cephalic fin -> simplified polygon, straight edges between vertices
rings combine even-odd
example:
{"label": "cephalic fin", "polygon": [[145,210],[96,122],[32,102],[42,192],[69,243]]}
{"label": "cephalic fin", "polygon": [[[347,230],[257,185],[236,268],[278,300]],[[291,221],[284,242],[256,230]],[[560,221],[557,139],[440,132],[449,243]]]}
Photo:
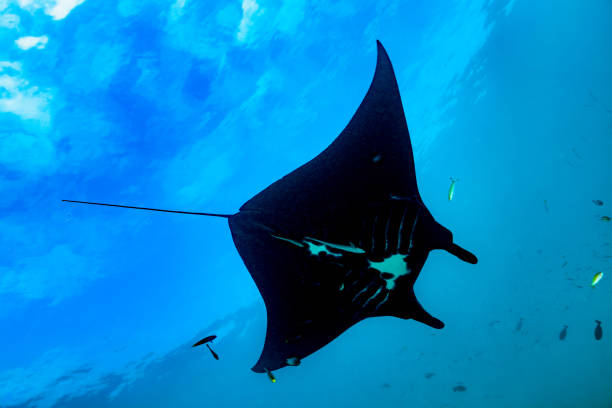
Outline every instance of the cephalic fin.
{"label": "cephalic fin", "polygon": [[475,264],[479,261],[475,255],[459,246],[453,243],[451,243],[446,249],[450,253],[454,255],[460,259],[471,264]]}

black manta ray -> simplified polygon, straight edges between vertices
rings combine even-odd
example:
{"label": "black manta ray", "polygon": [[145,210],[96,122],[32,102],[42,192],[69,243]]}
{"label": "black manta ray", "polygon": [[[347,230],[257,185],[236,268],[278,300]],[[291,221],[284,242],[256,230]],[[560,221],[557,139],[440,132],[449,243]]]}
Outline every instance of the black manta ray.
{"label": "black manta ray", "polygon": [[267,331],[262,354],[252,370],[261,374],[292,365],[326,345],[354,324],[368,317],[387,316],[416,320],[437,329],[444,328],[444,323],[428,313],[416,299],[413,287],[431,249],[444,249],[467,262],[476,264],[477,257],[455,244],[451,232],[436,222],[422,201],[417,187],[412,147],[397,83],[390,60],[381,43],[377,42],[378,50],[376,70],[370,88],[350,122],[330,146],[312,160],[275,182],[245,203],[236,214],[230,215],[162,210],[106,204],[112,206],[225,217],[228,221],[234,243],[263,298],[267,312]]}

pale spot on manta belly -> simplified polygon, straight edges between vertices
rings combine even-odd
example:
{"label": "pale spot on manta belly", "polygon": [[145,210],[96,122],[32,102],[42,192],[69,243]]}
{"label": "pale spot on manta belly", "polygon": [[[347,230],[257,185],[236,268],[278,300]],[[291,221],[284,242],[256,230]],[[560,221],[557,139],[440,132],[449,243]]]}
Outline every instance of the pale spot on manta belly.
{"label": "pale spot on manta belly", "polygon": [[368,299],[363,305],[364,308],[381,292],[382,288],[382,287],[383,286],[379,287],[377,291],[371,296]]}
{"label": "pale spot on manta belly", "polygon": [[271,234],[271,236],[277,239],[285,241],[290,243],[299,247],[303,247],[305,246],[301,243],[297,241],[291,239],[278,236]]}
{"label": "pale spot on manta belly", "polygon": [[341,257],[342,254],[329,251],[328,248],[336,249],[340,251],[358,254],[364,254],[365,250],[354,246],[353,244],[349,245],[337,244],[324,241],[309,237],[305,237],[301,242],[291,239],[271,234],[272,237],[292,244],[299,247],[306,247],[311,255],[330,255],[336,257]]}
{"label": "pale spot on manta belly", "polygon": [[[403,258],[406,256],[399,254],[394,254],[379,262],[369,260],[370,267],[380,272],[381,276],[385,281],[386,289],[390,290],[394,289],[396,279],[411,272]],[[391,275],[390,277],[384,277],[385,273]]]}
{"label": "pale spot on manta belly", "polygon": [[338,258],[342,256],[342,254],[338,253],[334,253],[327,250],[326,245],[308,241],[304,241],[304,242],[307,246],[307,248],[311,255],[330,255],[335,257]]}
{"label": "pale spot on manta belly", "polygon": [[313,238],[309,237],[305,237],[303,241],[309,241],[343,251],[348,252],[359,254],[363,254],[366,252],[363,249],[353,246],[338,244],[331,243]]}
{"label": "pale spot on manta belly", "polygon": [[[275,238],[299,247],[306,248],[310,254],[315,256],[328,255],[337,258],[343,257],[343,253],[332,252],[328,248],[334,249],[346,253],[361,254],[365,254],[365,250],[352,245],[335,244],[310,237],[305,237],[301,242],[291,239],[275,235],[271,236]],[[408,267],[407,263],[404,261],[405,255],[397,254],[393,254],[379,262],[368,260],[369,267],[378,271],[381,277],[385,282],[385,287],[389,292],[395,288],[395,281],[400,277],[408,274],[412,271]],[[381,287],[365,302],[367,304],[380,293]],[[353,301],[363,293],[368,288],[366,287],[356,294]],[[338,290],[342,291],[345,287],[343,282]],[[389,293],[387,293],[384,299],[379,305],[387,300]]]}

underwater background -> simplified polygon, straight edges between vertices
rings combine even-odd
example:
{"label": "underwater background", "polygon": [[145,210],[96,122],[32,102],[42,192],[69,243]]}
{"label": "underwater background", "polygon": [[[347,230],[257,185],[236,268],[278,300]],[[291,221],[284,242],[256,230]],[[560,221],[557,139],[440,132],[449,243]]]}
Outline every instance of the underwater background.
{"label": "underwater background", "polygon": [[[0,407],[481,407],[612,407],[612,221],[612,87],[612,1],[466,1],[180,0],[0,0]],[[385,46],[395,69],[414,150],[421,197],[435,218],[480,259],[476,266],[463,263],[444,251],[432,251],[415,286],[417,299],[447,326],[439,331],[412,320],[385,317],[363,320],[297,366],[275,371],[276,384],[250,370],[262,350],[266,320],[264,304],[232,241],[226,221],[220,219],[62,203],[68,199],[194,211],[232,213],[257,192],[318,154],[340,133],[362,101],[374,73],[377,38]],[[213,332],[218,361],[192,343]],[[457,179],[453,201],[447,199],[451,177]],[[595,320],[602,321],[603,338],[595,340]],[[590,282],[597,271],[605,274],[595,288]],[[559,339],[566,324],[567,338]]]}

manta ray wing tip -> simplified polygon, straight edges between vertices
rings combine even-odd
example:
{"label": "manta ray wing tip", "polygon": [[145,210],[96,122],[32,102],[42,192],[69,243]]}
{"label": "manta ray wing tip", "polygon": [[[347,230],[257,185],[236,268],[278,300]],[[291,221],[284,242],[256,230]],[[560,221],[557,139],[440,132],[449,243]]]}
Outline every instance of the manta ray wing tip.
{"label": "manta ray wing tip", "polygon": [[389,58],[387,53],[386,50],[379,39],[376,40],[377,48],[377,52],[379,56],[386,56],[388,60],[388,58]]}

